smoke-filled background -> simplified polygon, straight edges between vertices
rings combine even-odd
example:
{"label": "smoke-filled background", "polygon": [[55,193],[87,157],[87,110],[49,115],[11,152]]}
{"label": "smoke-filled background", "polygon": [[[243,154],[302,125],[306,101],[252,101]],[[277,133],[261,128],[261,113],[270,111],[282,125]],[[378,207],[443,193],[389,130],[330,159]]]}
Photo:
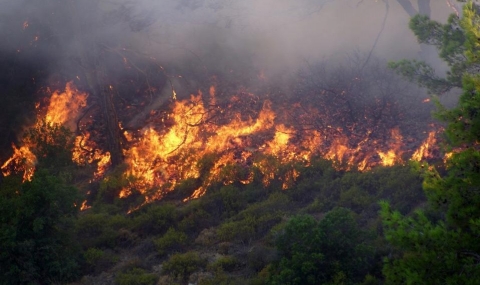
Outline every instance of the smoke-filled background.
{"label": "smoke-filled background", "polygon": [[[258,1],[209,1],[195,0],[173,1],[124,1],[120,0],[83,2],[50,0],[46,1],[1,1],[1,28],[3,36],[0,50],[9,53],[20,53],[31,46],[37,47],[31,60],[49,59],[64,56],[66,60],[80,52],[81,46],[98,45],[120,46],[134,49],[156,57],[163,62],[173,63],[184,59],[201,61],[213,55],[220,64],[239,54],[249,56],[260,68],[272,71],[294,70],[308,61],[343,55],[357,49],[368,54],[374,47],[374,52],[378,57],[395,60],[408,57],[419,57],[420,48],[408,27],[409,13],[401,3],[406,2],[418,12],[418,1],[378,1],[324,0],[276,1],[272,0]],[[431,18],[444,21],[449,13],[454,12],[448,1],[422,1],[429,4]],[[435,60],[435,54],[422,54],[426,59]]]}

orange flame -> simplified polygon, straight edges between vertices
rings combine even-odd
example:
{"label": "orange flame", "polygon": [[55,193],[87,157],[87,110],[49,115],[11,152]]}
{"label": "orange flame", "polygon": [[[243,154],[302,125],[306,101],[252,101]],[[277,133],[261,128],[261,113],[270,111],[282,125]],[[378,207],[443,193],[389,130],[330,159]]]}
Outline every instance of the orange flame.
{"label": "orange flame", "polygon": [[75,121],[81,113],[81,110],[86,106],[87,100],[88,95],[76,89],[71,81],[66,84],[64,92],[55,91],[50,97],[50,101],[45,117],[46,122],[52,125],[55,124],[64,125],[72,130],[76,129]]}
{"label": "orange flame", "polygon": [[436,133],[435,131],[431,131],[428,136],[428,137],[418,149],[414,152],[412,156],[412,160],[416,161],[420,161],[427,158],[431,158],[431,153],[430,153],[432,148],[435,144],[436,142],[436,136],[435,138]]}
{"label": "orange flame", "polygon": [[87,200],[84,200],[82,203],[81,208],[80,206],[80,211],[84,211],[92,207],[88,205],[87,204]]}
{"label": "orange flame", "polygon": [[[35,171],[35,166],[37,162],[37,158],[30,150],[28,146],[22,146],[19,148],[12,144],[12,146],[14,153],[1,167],[2,172],[4,176],[8,176],[12,174],[12,172],[17,173],[23,172],[23,181],[31,181],[32,178]],[[13,172],[12,169],[12,165],[13,167]]]}
{"label": "orange flame", "polygon": [[[64,92],[54,91],[50,98],[49,104],[44,111],[45,115],[43,118],[48,125],[62,125],[72,130],[76,129],[76,121],[81,114],[82,109],[86,106],[88,94],[79,91],[72,82],[67,82]],[[97,170],[94,174],[95,179],[101,177],[110,164],[110,153],[103,153],[95,147],[95,143],[88,139],[90,136],[87,132],[85,135],[77,136],[75,140],[75,147],[72,156],[72,160],[78,164],[90,164],[97,160]],[[35,171],[35,166],[37,159],[32,151],[36,145],[29,145],[24,140],[23,145],[19,148],[13,145],[14,154],[1,167],[3,173],[6,177],[14,172],[24,172],[24,181],[31,179]],[[41,113],[40,104],[36,103],[35,106],[39,113]],[[36,124],[41,124],[42,118],[39,114]]]}
{"label": "orange flame", "polygon": [[74,148],[72,154],[72,161],[79,165],[84,165],[88,164],[97,163],[97,169],[94,173],[94,179],[100,179],[111,164],[110,152],[103,153],[100,149],[97,148],[95,143],[90,140],[90,133],[84,134],[86,135],[76,136],[74,144]]}
{"label": "orange flame", "polygon": [[[363,139],[353,146],[347,136],[343,134],[342,129],[336,129],[334,137],[329,138],[318,130],[299,131],[280,123],[276,123],[277,116],[272,107],[272,102],[266,100],[256,118],[242,118],[241,114],[235,113],[230,120],[223,124],[209,124],[211,110],[204,106],[201,92],[197,95],[192,95],[190,100],[175,101],[172,111],[168,116],[169,126],[165,131],[158,131],[153,127],[149,127],[137,134],[127,134],[131,147],[124,151],[128,168],[125,175],[133,178],[131,183],[120,192],[120,197],[128,197],[134,189],[147,196],[146,201],[158,200],[167,192],[173,190],[180,181],[190,178],[202,178],[203,184],[184,201],[197,198],[204,194],[209,185],[216,181],[228,184],[238,181],[244,184],[250,183],[255,179],[251,167],[256,167],[262,175],[261,180],[266,187],[274,178],[283,181],[282,189],[289,189],[301,174],[293,169],[285,172],[284,177],[275,177],[280,163],[298,162],[308,166],[311,159],[316,154],[339,163],[338,167],[355,168],[361,171],[370,169],[377,165],[391,166],[397,163],[403,163],[404,143],[399,127],[392,129],[388,141],[383,145],[370,139],[371,131],[366,132]],[[198,162],[208,155],[214,155],[206,178]],[[216,104],[215,96],[216,88],[212,85],[209,90],[210,98],[208,102],[212,106]],[[238,96],[234,96],[231,102],[240,100]],[[276,158],[271,161],[268,156]]]}
{"label": "orange flame", "polygon": [[391,130],[391,138],[390,149],[386,152],[378,151],[378,155],[380,156],[381,160],[381,164],[385,166],[391,166],[395,164],[395,163],[399,163],[402,162],[401,155],[401,148],[403,145],[403,138],[398,128],[396,128]]}

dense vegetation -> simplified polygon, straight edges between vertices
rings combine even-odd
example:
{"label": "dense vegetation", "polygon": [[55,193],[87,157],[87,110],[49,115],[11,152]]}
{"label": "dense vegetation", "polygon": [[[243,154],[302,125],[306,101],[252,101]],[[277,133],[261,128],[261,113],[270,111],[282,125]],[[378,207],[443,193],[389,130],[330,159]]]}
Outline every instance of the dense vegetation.
{"label": "dense vegetation", "polygon": [[[200,199],[181,202],[201,184],[195,179],[185,180],[161,201],[145,205],[129,214],[125,212],[142,197],[133,195],[126,199],[118,199],[118,193],[128,182],[122,174],[122,165],[117,166],[96,187],[96,196],[90,201],[92,208],[79,213],[81,201],[77,180],[86,170],[70,161],[73,137],[69,131],[59,126],[39,125],[26,132],[27,139],[35,142],[38,165],[32,181],[22,183],[22,176],[2,177],[0,184],[0,284],[161,284],[358,284],[478,284],[480,277],[480,196],[479,192],[480,182],[480,80],[477,67],[480,62],[480,19],[476,5],[466,4],[462,20],[452,16],[447,24],[442,25],[422,16],[413,17],[411,27],[421,42],[435,45],[452,69],[446,79],[435,77],[432,69],[422,62],[403,61],[390,64],[399,73],[437,93],[459,87],[463,90],[457,107],[447,110],[440,105],[436,116],[447,124],[445,150],[452,154],[445,164],[412,163],[387,167],[378,167],[366,172],[337,170],[330,161],[317,157],[307,166],[293,164],[279,166],[272,181],[267,184],[257,174],[249,185],[241,184],[242,173],[233,165],[226,166],[222,174],[234,182],[229,185],[214,182]],[[288,190],[282,190],[281,173],[293,168],[301,174]],[[199,163],[205,171],[209,171],[211,157],[205,156]],[[273,164],[280,165],[274,157],[264,157]],[[17,109],[21,97],[11,104]]]}

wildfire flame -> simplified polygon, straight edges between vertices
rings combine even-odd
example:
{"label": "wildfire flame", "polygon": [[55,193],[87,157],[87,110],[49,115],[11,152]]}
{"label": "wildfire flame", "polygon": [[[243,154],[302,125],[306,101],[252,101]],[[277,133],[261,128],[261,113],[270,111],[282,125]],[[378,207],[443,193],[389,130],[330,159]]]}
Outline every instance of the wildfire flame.
{"label": "wildfire flame", "polygon": [[412,156],[412,160],[419,161],[423,160],[424,159],[431,158],[432,156],[431,152],[433,147],[435,146],[436,140],[436,132],[433,131],[429,133],[428,137],[422,145],[414,152]]}
{"label": "wildfire flame", "polygon": [[[138,131],[127,131],[121,128],[126,139],[126,146],[123,151],[126,167],[125,176],[128,184],[120,190],[119,197],[124,199],[136,191],[144,195],[146,203],[159,199],[187,179],[198,179],[201,183],[186,200],[201,197],[212,183],[220,182],[226,185],[236,182],[248,184],[258,179],[267,187],[275,178],[282,183],[282,189],[289,189],[301,174],[293,165],[308,166],[316,155],[333,161],[338,169],[366,171],[378,165],[389,166],[404,162],[411,153],[411,160],[430,159],[435,148],[436,132],[432,130],[426,140],[413,154],[405,149],[405,140],[399,127],[394,127],[388,132],[374,138],[372,130],[354,133],[356,137],[354,142],[343,128],[328,125],[323,129],[298,129],[296,123],[284,118],[285,111],[268,100],[260,101],[252,94],[245,92],[235,95],[227,102],[218,103],[216,86],[212,85],[208,91],[209,98],[204,99],[201,91],[185,100],[172,100],[172,107],[169,114],[161,113],[161,119],[150,117],[148,126]],[[63,92],[53,92],[47,107],[37,106],[38,112],[46,114],[38,119],[52,125],[63,125],[73,130],[77,128],[78,120],[87,104],[87,94],[76,89],[70,81]],[[95,181],[101,179],[110,165],[110,153],[101,151],[89,132],[76,130],[81,134],[76,136],[71,160],[80,165],[96,165],[97,169],[92,176]],[[20,147],[13,146],[14,155],[0,167],[5,176],[14,172],[23,172],[24,180],[30,180],[35,170],[36,158],[32,150],[35,146],[25,144]],[[232,107],[248,99],[255,98],[256,110],[248,116]],[[86,210],[89,206],[84,201],[81,208]],[[152,112],[150,116],[157,116],[158,112]],[[291,108],[299,108],[300,102]],[[284,171],[279,172],[280,165]]]}
{"label": "wildfire flame", "polygon": [[88,95],[76,89],[72,82],[67,82],[64,92],[55,91],[51,96],[49,105],[48,105],[45,117],[46,122],[51,125],[57,124],[60,125],[64,125],[70,129],[70,130],[74,130],[76,128],[75,123],[76,120],[81,113],[82,109],[87,105],[87,99]]}
{"label": "wildfire flame", "polygon": [[[76,130],[76,122],[87,103],[88,94],[77,89],[72,82],[67,82],[64,92],[54,91],[50,97],[48,106],[42,111],[38,102],[35,106],[39,113],[37,120],[36,125],[40,125],[44,120],[49,126],[62,125],[72,130]],[[22,141],[23,145],[19,148],[13,145],[13,155],[1,167],[2,173],[6,176],[16,173],[23,172],[23,181],[30,181],[35,171],[35,166],[38,160],[32,150],[35,149],[35,145]],[[95,147],[95,143],[89,140],[90,134],[87,133],[76,137],[75,142],[75,148],[72,155],[72,160],[79,164],[94,163],[92,162],[97,161],[98,168],[94,175],[97,178],[101,177],[110,163],[110,156],[109,152],[103,153]]]}
{"label": "wildfire flame", "polygon": [[[13,143],[12,146],[14,153],[1,167],[2,172],[4,176],[8,176],[14,173],[18,173],[23,172],[23,181],[31,181],[33,175],[35,171],[35,166],[37,162],[37,157],[33,154],[28,146],[23,146],[18,149]],[[14,167],[9,167],[12,165]]]}
{"label": "wildfire flame", "polygon": [[[277,123],[277,115],[272,106],[272,102],[266,100],[255,118],[242,118],[241,113],[235,113],[223,124],[209,123],[210,119],[209,111],[204,105],[201,92],[187,100],[175,100],[171,113],[167,116],[170,126],[158,131],[153,125],[135,134],[128,133],[130,148],[124,152],[128,168],[125,175],[135,179],[120,192],[120,198],[129,196],[135,190],[146,196],[146,202],[161,198],[167,192],[173,190],[178,183],[189,178],[198,178],[203,174],[203,183],[187,200],[197,198],[204,194],[209,185],[215,181],[227,184],[233,183],[235,179],[244,184],[252,183],[253,177],[252,167],[256,167],[261,172],[264,185],[268,185],[275,177],[279,163],[299,162],[307,166],[315,154],[339,163],[348,169],[368,170],[377,165],[389,166],[404,162],[404,140],[399,128],[392,129],[386,144],[368,141],[370,133],[366,134],[364,140],[354,147],[350,146],[348,137],[338,130],[339,135],[328,142],[321,138],[327,135],[318,130],[299,131],[281,122]],[[277,178],[284,182],[282,188],[287,190],[300,175],[297,170],[292,169]],[[202,158],[213,157],[208,174],[202,173],[201,164]],[[215,105],[215,86],[209,89],[209,105]],[[426,159],[428,150],[421,147],[415,153],[412,159],[417,159],[419,153]],[[429,138],[428,143],[434,144],[434,133]],[[270,161],[267,156],[275,157],[278,163]],[[239,99],[235,96],[230,100],[234,101]]]}

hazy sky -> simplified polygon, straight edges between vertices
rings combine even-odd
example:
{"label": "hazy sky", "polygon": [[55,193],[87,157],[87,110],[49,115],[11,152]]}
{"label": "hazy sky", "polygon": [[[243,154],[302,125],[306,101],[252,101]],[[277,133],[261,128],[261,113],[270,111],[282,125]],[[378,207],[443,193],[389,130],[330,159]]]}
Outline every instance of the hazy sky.
{"label": "hazy sky", "polygon": [[[381,33],[374,52],[378,57],[392,60],[417,57],[420,50],[415,38],[408,28],[409,16],[395,0],[324,0],[138,0],[134,1],[120,0],[78,1],[43,0],[42,2],[27,0],[0,0],[0,17],[24,17],[25,11],[33,15],[37,15],[42,25],[55,25],[53,36],[72,33],[68,30],[71,26],[61,21],[56,21],[57,15],[74,13],[86,22],[90,21],[90,14],[95,13],[99,10],[106,12],[116,9],[117,17],[127,17],[131,23],[143,18],[152,23],[148,28],[138,32],[128,32],[126,25],[118,24],[112,26],[105,23],[105,17],[101,16],[98,25],[89,27],[86,32],[96,36],[98,42],[106,41],[111,38],[123,40],[119,45],[128,45],[142,52],[146,52],[164,61],[174,62],[179,59],[191,57],[193,53],[200,58],[212,53],[213,47],[251,55],[260,68],[275,70],[289,68],[294,69],[306,61],[310,61],[343,55],[357,49],[367,53],[371,50],[377,37]],[[454,12],[447,4],[447,0],[431,0],[432,18],[445,21],[448,14]],[[21,26],[10,27],[0,22],[0,28],[11,32],[9,37],[25,33]],[[58,43],[67,49],[76,45],[65,40]],[[67,4],[58,5],[62,2],[78,5],[71,10]],[[123,14],[122,5],[131,9],[129,13]],[[435,52],[426,56],[434,60]],[[5,47],[6,43],[0,43],[0,50]],[[382,24],[386,16],[385,27],[382,31]],[[411,0],[415,8],[417,0]],[[98,7],[93,7],[93,3],[100,3]],[[228,57],[227,52],[220,57]],[[67,13],[61,9],[70,9]],[[41,51],[48,52],[48,47]]]}
{"label": "hazy sky", "polygon": [[[293,65],[301,59],[313,60],[357,49],[369,52],[381,30],[387,10],[384,1],[366,0],[333,0],[329,1],[297,0],[281,0],[207,1],[184,0],[182,1],[161,1],[152,9],[160,17],[150,29],[151,36],[160,44],[156,49],[185,47],[200,54],[213,42],[235,49],[248,49],[257,56],[259,60],[269,66],[288,64]],[[408,28],[409,15],[393,0],[389,0],[387,19],[375,50],[376,55],[384,58],[393,59],[416,56],[420,50],[415,38]],[[432,17],[443,22],[452,11],[444,0],[431,1]]]}

